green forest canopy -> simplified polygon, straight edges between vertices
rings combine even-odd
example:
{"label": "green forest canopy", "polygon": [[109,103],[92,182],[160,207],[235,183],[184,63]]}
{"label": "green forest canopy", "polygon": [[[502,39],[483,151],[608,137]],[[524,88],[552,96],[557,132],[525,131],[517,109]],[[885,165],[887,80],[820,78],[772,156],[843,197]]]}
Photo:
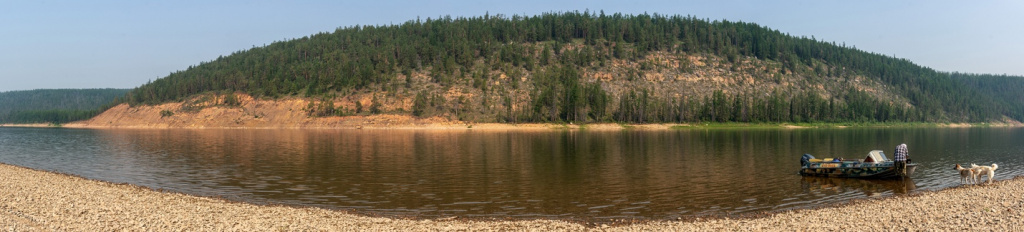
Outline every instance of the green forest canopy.
{"label": "green forest canopy", "polygon": [[0,92],[0,123],[62,123],[91,118],[112,105],[116,98],[122,97],[131,90],[125,89],[41,89],[33,90]]}
{"label": "green forest canopy", "polygon": [[[647,14],[631,15],[597,13],[587,11],[521,16],[444,17],[380,26],[353,26],[241,51],[166,76],[132,90],[123,100],[131,104],[154,104],[182,100],[201,93],[241,92],[259,97],[304,96],[329,100],[352,93],[374,93],[374,104],[391,99],[413,99],[413,107],[392,109],[390,113],[411,113],[417,116],[444,116],[475,121],[523,122],[609,121],[624,122],[683,122],[706,121],[776,122],[913,121],[976,122],[1003,120],[1003,116],[1023,121],[1024,77],[937,72],[904,59],[867,52],[838,43],[793,36],[752,23],[701,19],[691,16]],[[735,65],[750,59],[761,61],[775,72],[758,78],[794,77],[809,81],[864,76],[887,87],[907,104],[877,96],[853,86],[834,86],[828,95],[812,88],[812,83],[761,93],[704,89],[697,95],[681,97],[627,84],[625,90],[584,75],[585,71],[607,70],[606,65],[616,60],[642,64],[651,53],[707,56]],[[369,113],[359,109],[334,108],[333,104],[322,104],[310,108],[310,115]],[[441,94],[451,88],[474,94],[457,98]],[[700,71],[684,65],[680,74]],[[421,82],[416,76],[430,77]]]}

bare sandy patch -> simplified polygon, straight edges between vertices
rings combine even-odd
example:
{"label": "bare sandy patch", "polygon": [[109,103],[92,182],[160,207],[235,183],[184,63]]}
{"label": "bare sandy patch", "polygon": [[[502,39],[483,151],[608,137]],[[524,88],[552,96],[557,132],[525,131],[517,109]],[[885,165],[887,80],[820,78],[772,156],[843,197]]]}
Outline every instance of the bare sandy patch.
{"label": "bare sandy patch", "polygon": [[794,125],[786,124],[782,124],[781,127],[789,129],[799,129],[808,128],[810,127]]}

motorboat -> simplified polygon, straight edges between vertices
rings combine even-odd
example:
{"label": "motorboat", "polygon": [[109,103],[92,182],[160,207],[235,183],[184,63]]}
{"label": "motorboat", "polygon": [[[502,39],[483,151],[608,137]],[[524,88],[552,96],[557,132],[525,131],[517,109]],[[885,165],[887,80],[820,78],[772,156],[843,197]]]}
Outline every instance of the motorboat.
{"label": "motorboat", "polygon": [[849,178],[863,178],[892,179],[908,177],[912,175],[918,164],[908,162],[906,166],[906,170],[905,174],[898,171],[894,160],[888,159],[882,150],[871,150],[864,159],[824,158],[819,159],[809,154],[804,154],[801,158],[801,165],[800,174],[806,176],[836,177]]}

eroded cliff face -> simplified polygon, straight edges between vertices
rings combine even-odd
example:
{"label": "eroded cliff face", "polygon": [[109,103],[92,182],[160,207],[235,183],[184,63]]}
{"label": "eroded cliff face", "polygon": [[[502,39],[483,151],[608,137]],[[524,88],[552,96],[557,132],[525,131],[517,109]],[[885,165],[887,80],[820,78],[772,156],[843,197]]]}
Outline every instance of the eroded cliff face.
{"label": "eroded cliff face", "polygon": [[365,127],[370,128],[381,127],[385,128],[441,126],[448,125],[457,126],[464,123],[438,118],[420,119],[404,115],[382,115],[331,117],[310,117],[307,110],[310,100],[297,98],[270,100],[257,99],[246,95],[237,95],[237,104],[229,105],[222,104],[224,96],[212,96],[206,95],[182,102],[153,105],[130,106],[126,104],[120,104],[91,119],[67,124],[68,127],[122,128],[361,128]]}

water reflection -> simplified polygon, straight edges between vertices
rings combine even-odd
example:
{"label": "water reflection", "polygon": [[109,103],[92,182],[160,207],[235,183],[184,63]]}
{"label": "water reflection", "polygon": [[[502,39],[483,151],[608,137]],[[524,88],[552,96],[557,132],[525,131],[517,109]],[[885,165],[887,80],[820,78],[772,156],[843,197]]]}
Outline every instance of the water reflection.
{"label": "water reflection", "polygon": [[[0,128],[0,162],[71,173],[102,180],[131,183],[156,188],[259,203],[274,203],[315,206],[386,215],[439,217],[443,216],[515,218],[548,217],[586,219],[636,218],[661,219],[710,214],[733,214],[797,208],[864,198],[938,189],[958,185],[958,175],[951,169],[954,163],[1000,164],[996,179],[1005,179],[1020,174],[1024,145],[1016,143],[1024,138],[1023,130],[1002,128],[842,129],[781,130],[777,129],[585,132],[575,131],[526,132],[483,131],[327,130],[90,130]],[[898,143],[910,144],[911,157],[921,164],[912,180],[890,181],[802,177],[797,174],[800,154],[809,153],[821,157],[861,157],[873,149],[891,150]]]}
{"label": "water reflection", "polygon": [[806,193],[817,192],[825,192],[835,194],[852,191],[859,191],[866,196],[878,196],[886,194],[906,194],[915,190],[916,186],[912,178],[907,178],[895,180],[862,179],[817,177],[806,176],[801,178],[801,186]]}

